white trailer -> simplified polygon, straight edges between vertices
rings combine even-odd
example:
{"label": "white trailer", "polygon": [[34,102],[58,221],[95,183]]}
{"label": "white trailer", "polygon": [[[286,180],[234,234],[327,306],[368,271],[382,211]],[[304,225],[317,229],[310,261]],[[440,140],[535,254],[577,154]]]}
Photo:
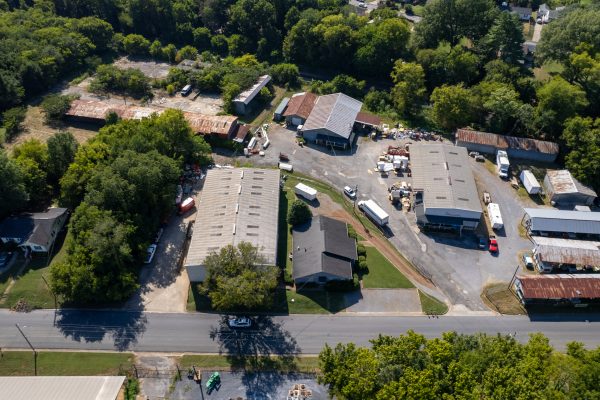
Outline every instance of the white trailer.
{"label": "white trailer", "polygon": [[497,203],[490,203],[487,205],[488,217],[491,225],[491,229],[498,230],[503,228],[503,222],[499,206]]}
{"label": "white trailer", "polygon": [[541,192],[541,186],[531,171],[527,170],[523,170],[520,175],[520,179],[524,186],[526,190],[529,194],[537,194]]}
{"label": "white trailer", "polygon": [[510,165],[508,157],[507,152],[503,150],[499,150],[498,149],[496,158],[497,170],[499,177],[504,178],[508,178],[509,169]]}
{"label": "white trailer", "polygon": [[359,201],[358,204],[359,209],[363,211],[367,215],[377,224],[382,227],[388,224],[389,220],[389,216],[380,206],[376,204],[373,200],[370,199],[365,201]]}
{"label": "white trailer", "polygon": [[311,201],[316,199],[317,195],[317,191],[313,188],[302,183],[298,183],[295,187],[295,193],[300,196],[304,197],[306,199]]}
{"label": "white trailer", "polygon": [[288,171],[289,172],[293,172],[293,168],[292,164],[280,162],[278,164],[278,168],[282,170]]}

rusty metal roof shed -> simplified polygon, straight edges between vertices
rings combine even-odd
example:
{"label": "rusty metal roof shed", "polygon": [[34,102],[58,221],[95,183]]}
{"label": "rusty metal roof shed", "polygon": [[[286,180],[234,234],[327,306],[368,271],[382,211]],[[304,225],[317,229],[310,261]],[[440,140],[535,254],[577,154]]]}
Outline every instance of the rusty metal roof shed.
{"label": "rusty metal roof shed", "polygon": [[288,104],[283,116],[298,116],[304,119],[308,118],[314,106],[317,99],[317,95],[309,92],[299,93],[293,95]]}
{"label": "rusty metal roof shed", "polygon": [[467,142],[493,146],[499,149],[515,149],[528,151],[532,151],[549,154],[559,154],[559,145],[553,142],[539,140],[527,138],[502,135],[487,132],[477,131],[466,129],[458,129],[455,136],[457,141]]}
{"label": "rusty metal roof shed", "polygon": [[555,238],[533,236],[532,238],[536,245],[535,251],[543,262],[565,264],[596,266],[600,266],[600,242]]}
{"label": "rusty metal roof shed", "polygon": [[569,170],[547,170],[546,174],[547,178],[547,182],[551,185],[551,188],[546,188],[554,194],[578,193],[582,193],[590,196],[597,197],[596,192],[590,188],[584,185],[574,178]]}
{"label": "rusty metal roof shed", "polygon": [[572,274],[558,274],[554,275],[542,275],[520,276],[516,279],[519,281],[524,299],[595,299],[600,298],[600,274],[570,275]]}

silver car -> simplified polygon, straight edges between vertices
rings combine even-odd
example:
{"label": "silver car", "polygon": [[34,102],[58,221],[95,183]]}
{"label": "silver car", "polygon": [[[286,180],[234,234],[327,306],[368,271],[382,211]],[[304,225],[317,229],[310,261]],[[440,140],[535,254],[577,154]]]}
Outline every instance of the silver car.
{"label": "silver car", "polygon": [[354,200],[356,197],[356,193],[354,189],[349,186],[345,186],[344,189],[344,194],[349,197],[349,198]]}
{"label": "silver car", "polygon": [[228,326],[231,328],[250,328],[252,325],[252,320],[248,317],[230,317],[227,321]]}

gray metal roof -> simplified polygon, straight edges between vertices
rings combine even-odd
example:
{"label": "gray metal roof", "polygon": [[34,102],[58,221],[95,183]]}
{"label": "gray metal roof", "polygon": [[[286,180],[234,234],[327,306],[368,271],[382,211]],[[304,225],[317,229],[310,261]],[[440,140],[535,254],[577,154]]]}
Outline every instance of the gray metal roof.
{"label": "gray metal roof", "polygon": [[348,236],[346,223],[323,216],[315,216],[309,222],[293,229],[293,278],[295,279],[323,272],[343,277],[348,279],[352,279],[352,266],[349,260],[357,260],[356,241]]}
{"label": "gray metal roof", "polygon": [[549,182],[553,188],[548,188],[555,194],[580,193],[593,197],[597,197],[596,192],[584,185],[572,176],[569,170],[548,170],[546,175]]}
{"label": "gray metal roof", "polygon": [[198,211],[193,233],[185,263],[185,267],[190,266],[202,265],[206,256],[229,244],[236,245],[243,241],[249,242],[258,247],[261,255],[265,257],[266,263],[270,265],[276,265],[279,200],[280,187],[279,189],[280,172],[276,169],[225,168],[209,170],[197,206]]}
{"label": "gray metal roof", "polygon": [[530,230],[534,231],[557,232],[565,232],[585,234],[600,234],[600,212],[575,211],[544,208],[525,208],[524,210],[530,221]]}
{"label": "gray metal roof", "polygon": [[345,139],[349,139],[358,114],[363,103],[342,93],[319,96],[309,116],[304,125],[303,130],[306,131],[317,129],[326,129],[339,136]]}
{"label": "gray metal roof", "polygon": [[532,237],[536,245],[536,252],[544,262],[555,263],[583,265],[600,266],[600,242],[556,238],[540,237]]}
{"label": "gray metal roof", "polygon": [[464,210],[483,213],[474,179],[471,169],[466,148],[442,144],[411,144],[410,149],[410,157],[413,182],[413,189],[424,191],[423,198],[425,209],[432,208],[439,208]]}
{"label": "gray metal roof", "polygon": [[290,100],[290,98],[288,97],[284,97],[275,110],[274,113],[275,114],[281,115],[283,113],[287,106]]}
{"label": "gray metal roof", "polygon": [[124,376],[16,376],[14,377],[0,377],[0,400],[115,400],[118,395],[125,378]]}
{"label": "gray metal roof", "polygon": [[238,102],[246,104],[250,103],[260,91],[260,90],[270,82],[271,78],[269,75],[264,75],[259,77],[257,81],[253,86],[242,92],[232,101],[234,102]]}

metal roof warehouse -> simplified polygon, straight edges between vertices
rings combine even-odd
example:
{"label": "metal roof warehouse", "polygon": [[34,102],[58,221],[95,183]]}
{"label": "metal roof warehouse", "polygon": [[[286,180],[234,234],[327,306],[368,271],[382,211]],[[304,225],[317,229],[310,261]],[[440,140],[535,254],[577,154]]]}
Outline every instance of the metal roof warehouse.
{"label": "metal roof warehouse", "polygon": [[575,211],[544,208],[525,208],[524,222],[529,232],[537,236],[541,232],[563,234],[600,236],[600,212]]}
{"label": "metal roof warehouse", "polygon": [[600,297],[600,274],[582,274],[578,275],[564,274],[557,274],[553,275],[530,275],[517,277],[515,284],[516,293],[524,304],[552,302],[570,302],[575,304],[591,301],[597,302]]}
{"label": "metal roof warehouse", "polygon": [[236,245],[243,241],[251,243],[259,248],[259,253],[265,258],[266,264],[276,265],[278,231],[279,189],[280,171],[275,169],[223,168],[208,171],[203,188],[199,196],[198,211],[193,233],[184,265],[192,282],[204,281],[205,275],[204,259],[210,254],[229,244]]}
{"label": "metal roof warehouse", "polygon": [[536,245],[535,252],[542,262],[550,263],[593,266],[600,266],[600,242],[557,238],[541,237],[536,236],[532,238]]}
{"label": "metal roof warehouse", "polygon": [[0,399],[14,400],[116,400],[125,379],[125,376],[13,376],[11,377],[0,377]]}
{"label": "metal roof warehouse", "polygon": [[465,148],[441,144],[414,144],[410,147],[413,188],[422,198],[422,203],[418,198],[415,202],[415,211],[417,215],[417,220],[420,226],[437,226],[458,229],[475,229],[481,218],[482,210],[474,178],[469,164],[467,152]]}

